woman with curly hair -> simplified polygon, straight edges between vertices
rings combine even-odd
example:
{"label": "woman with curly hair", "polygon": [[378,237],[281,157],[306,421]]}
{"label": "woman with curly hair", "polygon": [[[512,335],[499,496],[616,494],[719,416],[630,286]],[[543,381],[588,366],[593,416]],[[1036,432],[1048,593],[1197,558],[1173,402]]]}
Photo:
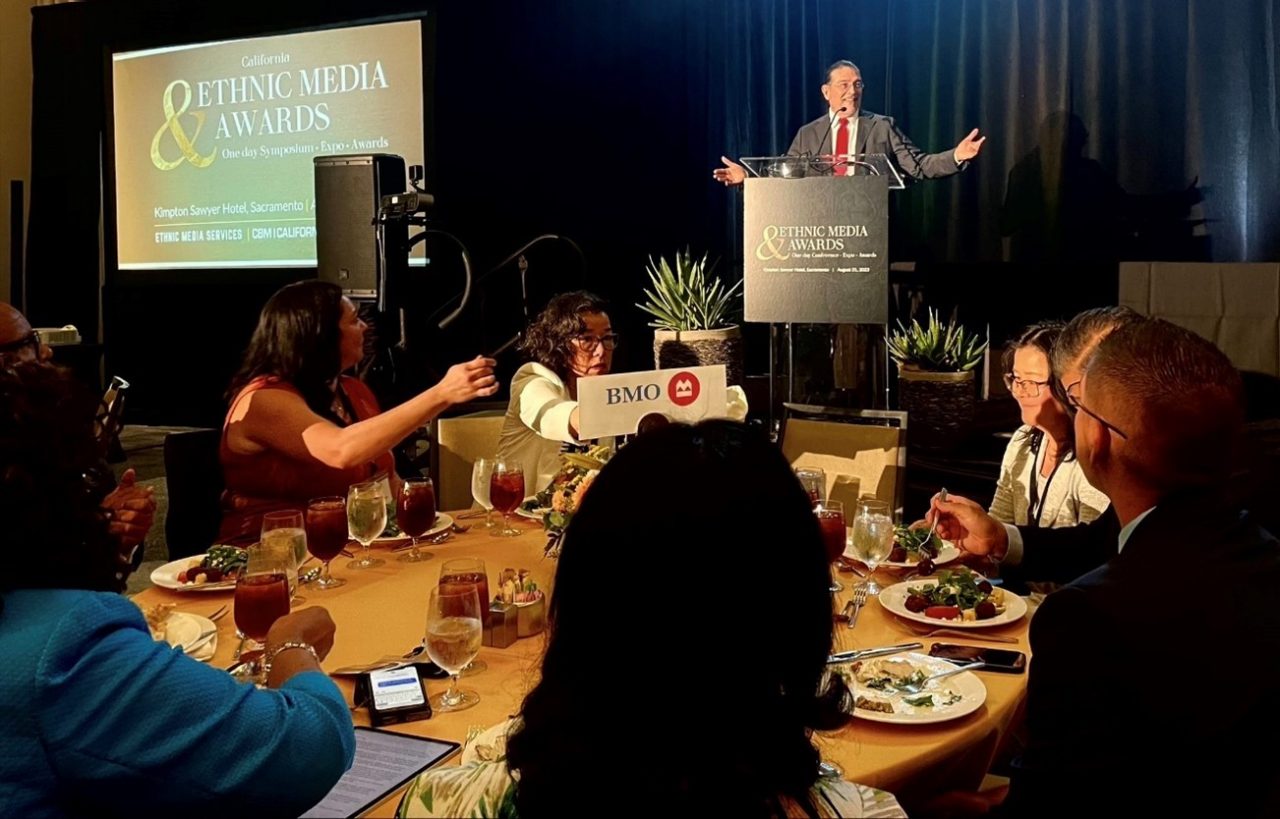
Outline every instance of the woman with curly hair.
{"label": "woman with curly hair", "polygon": [[268,632],[266,653],[272,660],[265,690],[239,684],[229,675],[153,638],[141,611],[118,593],[117,544],[110,536],[107,517],[84,476],[98,462],[93,420],[97,400],[61,369],[35,362],[0,368],[0,513],[11,554],[0,565],[0,650],[6,661],[0,692],[0,814],[18,816],[109,815],[297,815],[323,798],[354,759],[354,734],[345,698],[319,666],[333,644],[335,625],[324,608],[312,607],[279,618]]}
{"label": "woman with curly hair", "polygon": [[608,374],[611,370],[613,353],[619,337],[613,332],[603,299],[583,290],[556,295],[528,329],[519,347],[531,360],[518,369],[512,380],[510,401],[500,436],[498,454],[500,458],[518,460],[523,466],[529,495],[544,488],[560,468],[560,454],[565,445],[579,444],[579,409],[577,399],[578,378]]}

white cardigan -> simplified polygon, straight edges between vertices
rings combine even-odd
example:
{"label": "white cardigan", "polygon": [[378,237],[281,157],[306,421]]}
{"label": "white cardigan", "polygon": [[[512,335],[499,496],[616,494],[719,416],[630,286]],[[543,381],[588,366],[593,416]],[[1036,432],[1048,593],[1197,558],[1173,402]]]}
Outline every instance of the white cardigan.
{"label": "white cardigan", "polygon": [[[1089,522],[1100,516],[1109,506],[1110,500],[1087,481],[1076,459],[1072,457],[1061,462],[1046,490],[1038,525],[1044,528],[1061,528]],[[1002,522],[1014,525],[1037,525],[1030,518],[1029,488],[1035,479],[1034,472],[1037,459],[1031,448],[1031,426],[1023,425],[1016,432],[1005,451],[995,494],[989,511],[991,515]]]}

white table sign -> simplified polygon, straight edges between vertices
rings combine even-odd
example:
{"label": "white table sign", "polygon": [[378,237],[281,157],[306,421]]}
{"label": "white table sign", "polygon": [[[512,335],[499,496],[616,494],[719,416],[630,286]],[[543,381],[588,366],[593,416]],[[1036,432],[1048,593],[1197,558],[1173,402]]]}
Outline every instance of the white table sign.
{"label": "white table sign", "polygon": [[692,423],[705,419],[727,417],[726,368],[722,365],[625,373],[578,379],[577,394],[579,403],[580,439],[593,439],[606,436],[634,433],[641,418],[650,413],[660,413],[674,421]]}

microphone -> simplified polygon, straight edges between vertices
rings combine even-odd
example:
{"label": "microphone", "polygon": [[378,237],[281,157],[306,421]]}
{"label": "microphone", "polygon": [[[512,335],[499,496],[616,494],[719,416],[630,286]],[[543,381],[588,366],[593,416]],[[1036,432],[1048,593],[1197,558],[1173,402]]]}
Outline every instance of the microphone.
{"label": "microphone", "polygon": [[826,143],[830,136],[831,128],[835,118],[847,110],[847,106],[842,106],[836,110],[828,119],[828,126],[821,142],[818,150],[814,156],[818,157],[822,156],[822,151]]}

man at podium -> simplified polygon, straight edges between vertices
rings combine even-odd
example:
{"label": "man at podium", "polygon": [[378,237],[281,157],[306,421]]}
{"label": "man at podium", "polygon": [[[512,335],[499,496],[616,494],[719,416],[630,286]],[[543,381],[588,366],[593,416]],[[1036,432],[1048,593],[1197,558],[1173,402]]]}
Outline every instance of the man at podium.
{"label": "man at podium", "polygon": [[[883,154],[895,164],[900,174],[917,179],[941,178],[957,173],[978,155],[985,140],[975,127],[953,150],[932,154],[924,153],[900,130],[892,118],[862,110],[861,105],[864,86],[859,68],[849,60],[838,60],[827,69],[827,81],[820,87],[829,107],[827,114],[801,127],[797,133],[787,153],[796,156],[835,156],[833,171],[836,175],[854,175],[856,165],[840,161],[840,157],[852,154]],[[724,167],[713,170],[713,177],[727,186],[741,185],[747,176],[746,168],[723,156]]]}

